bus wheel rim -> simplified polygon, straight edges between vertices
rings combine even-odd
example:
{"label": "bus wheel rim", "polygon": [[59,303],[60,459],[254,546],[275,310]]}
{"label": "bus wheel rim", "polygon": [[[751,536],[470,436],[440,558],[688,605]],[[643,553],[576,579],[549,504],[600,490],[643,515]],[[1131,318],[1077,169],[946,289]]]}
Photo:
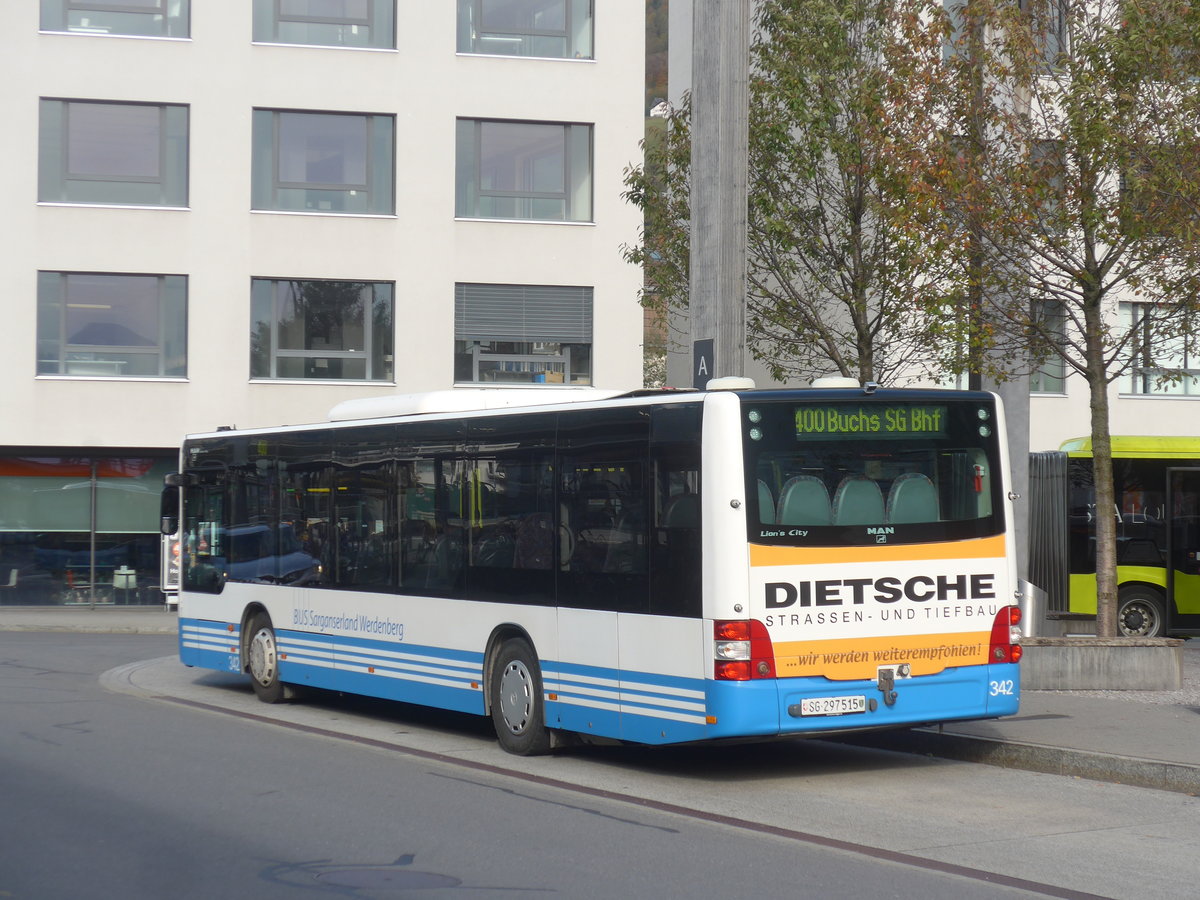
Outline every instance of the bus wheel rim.
{"label": "bus wheel rim", "polygon": [[1156,620],[1156,612],[1150,604],[1142,601],[1133,601],[1125,606],[1123,613],[1124,622],[1136,621],[1136,625],[1132,628],[1126,623],[1126,630],[1135,635],[1144,635],[1153,630]]}
{"label": "bus wheel rim", "polygon": [[251,640],[249,650],[249,662],[250,674],[257,682],[268,687],[274,679],[276,664],[276,649],[273,635],[270,630],[264,628],[255,634]]}
{"label": "bus wheel rim", "polygon": [[506,726],[513,735],[520,735],[525,731],[529,723],[533,705],[532,678],[530,671],[521,661],[515,660],[508,663],[501,675],[499,689],[499,700],[501,715]]}

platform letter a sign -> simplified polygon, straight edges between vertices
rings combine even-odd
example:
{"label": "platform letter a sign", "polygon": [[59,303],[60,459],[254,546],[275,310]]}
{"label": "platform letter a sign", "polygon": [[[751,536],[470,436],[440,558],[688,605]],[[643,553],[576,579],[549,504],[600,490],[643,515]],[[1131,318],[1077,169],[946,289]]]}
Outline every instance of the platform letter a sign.
{"label": "platform letter a sign", "polygon": [[714,339],[709,339],[693,341],[693,387],[697,389],[704,389],[708,381],[714,377]]}

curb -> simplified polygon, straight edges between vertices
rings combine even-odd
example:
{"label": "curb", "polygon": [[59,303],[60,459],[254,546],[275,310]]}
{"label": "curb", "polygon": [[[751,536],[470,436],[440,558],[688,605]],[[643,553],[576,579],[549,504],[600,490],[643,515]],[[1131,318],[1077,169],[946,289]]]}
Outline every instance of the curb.
{"label": "curb", "polygon": [[39,632],[104,634],[177,635],[177,630],[173,624],[168,628],[158,626],[114,625],[92,625],[40,623],[0,623],[0,632]]}
{"label": "curb", "polygon": [[1195,796],[1200,794],[1200,766],[1108,754],[1015,741],[1008,741],[940,732],[928,729],[848,736],[842,742],[879,749],[918,754],[996,766],[1183,793]]}

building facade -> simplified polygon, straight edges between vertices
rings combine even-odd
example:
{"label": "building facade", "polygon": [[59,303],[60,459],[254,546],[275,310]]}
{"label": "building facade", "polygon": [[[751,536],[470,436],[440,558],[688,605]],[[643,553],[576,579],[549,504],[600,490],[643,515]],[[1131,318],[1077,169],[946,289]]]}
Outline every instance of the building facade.
{"label": "building facade", "polygon": [[641,385],[639,273],[621,259],[620,246],[637,236],[638,212],[620,198],[622,172],[641,152],[644,41],[643,4],[634,0],[443,0],[345,0],[323,3],[282,0],[124,0],[120,3],[41,0],[16,5],[0,44],[6,120],[3,272],[6,326],[0,333],[0,603],[159,602],[158,495],[185,432],[321,421],[332,406],[348,398],[490,384],[562,391],[575,384],[631,389]]}

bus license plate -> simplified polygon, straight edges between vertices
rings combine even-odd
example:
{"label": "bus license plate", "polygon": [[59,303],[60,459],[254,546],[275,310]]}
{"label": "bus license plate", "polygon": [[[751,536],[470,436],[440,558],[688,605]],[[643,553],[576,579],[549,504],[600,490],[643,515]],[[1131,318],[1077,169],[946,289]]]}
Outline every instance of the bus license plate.
{"label": "bus license plate", "polygon": [[804,698],[801,702],[801,716],[831,716],[866,712],[866,698],[862,694],[853,696],[823,697]]}

